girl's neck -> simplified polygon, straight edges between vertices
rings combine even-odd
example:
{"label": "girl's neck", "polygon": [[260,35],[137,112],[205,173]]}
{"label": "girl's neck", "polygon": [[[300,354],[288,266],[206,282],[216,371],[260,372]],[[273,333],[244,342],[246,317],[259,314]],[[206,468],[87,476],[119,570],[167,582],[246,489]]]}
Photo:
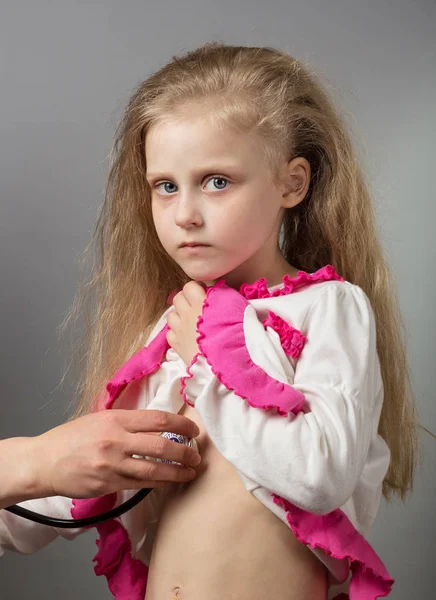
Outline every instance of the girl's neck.
{"label": "girl's neck", "polygon": [[[244,281],[240,283],[252,283],[256,280],[260,279],[261,277],[265,277],[266,281],[266,284],[268,288],[281,284],[285,275],[289,275],[292,279],[297,276],[298,270],[285,262],[285,263],[279,266],[281,267],[273,273],[266,276],[262,275],[252,281]],[[208,287],[212,286],[217,282],[214,280],[212,281],[204,281],[203,283]],[[236,287],[239,289],[240,285]]]}

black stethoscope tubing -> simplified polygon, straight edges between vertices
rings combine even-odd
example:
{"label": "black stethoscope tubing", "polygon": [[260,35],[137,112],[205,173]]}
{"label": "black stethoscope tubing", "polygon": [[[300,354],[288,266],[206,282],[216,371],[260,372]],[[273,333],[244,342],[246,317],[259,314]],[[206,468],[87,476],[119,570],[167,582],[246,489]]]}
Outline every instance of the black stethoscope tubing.
{"label": "black stethoscope tubing", "polygon": [[16,504],[3,509],[12,513],[32,521],[57,528],[77,528],[95,525],[104,521],[113,519],[125,513],[135,506],[151,492],[155,488],[142,488],[140,491],[133,495],[130,499],[111,510],[91,517],[87,517],[79,519],[63,519],[51,517],[29,510]]}

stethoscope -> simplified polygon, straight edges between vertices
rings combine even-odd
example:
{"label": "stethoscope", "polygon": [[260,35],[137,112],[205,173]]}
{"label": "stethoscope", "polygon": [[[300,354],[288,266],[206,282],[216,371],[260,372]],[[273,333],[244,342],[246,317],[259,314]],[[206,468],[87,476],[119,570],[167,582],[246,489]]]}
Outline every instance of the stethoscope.
{"label": "stethoscope", "polygon": [[[142,488],[128,500],[112,510],[91,517],[87,517],[79,519],[61,519],[47,516],[27,509],[16,504],[3,509],[29,520],[46,525],[58,528],[78,528],[88,526],[92,526],[105,521],[113,519],[129,511],[147,496],[154,488]],[[195,439],[171,432],[163,432],[161,436],[176,442],[185,444],[191,447],[199,447]],[[175,464],[180,464],[175,461],[155,458],[150,460]],[[137,457],[140,458],[151,458],[149,457]]]}

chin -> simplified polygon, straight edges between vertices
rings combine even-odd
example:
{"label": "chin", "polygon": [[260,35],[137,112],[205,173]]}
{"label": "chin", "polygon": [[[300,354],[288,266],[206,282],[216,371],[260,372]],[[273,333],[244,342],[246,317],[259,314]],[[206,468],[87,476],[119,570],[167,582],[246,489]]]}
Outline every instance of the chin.
{"label": "chin", "polygon": [[203,265],[197,264],[199,265],[190,264],[189,266],[186,262],[184,266],[180,265],[187,276],[196,281],[201,282],[210,282],[225,278],[234,268],[234,267],[215,268],[215,271],[207,271],[207,265],[203,264]]}
{"label": "chin", "polygon": [[186,275],[195,281],[201,282],[212,281],[219,279],[223,276],[223,272],[209,272],[200,270],[188,269],[183,269]]}
{"label": "chin", "polygon": [[215,277],[207,275],[203,276],[197,277],[199,276],[192,277],[190,276],[192,280],[193,280],[199,283],[199,284],[203,283],[207,283],[209,285],[213,285],[213,284],[217,278],[218,279],[221,277]]}

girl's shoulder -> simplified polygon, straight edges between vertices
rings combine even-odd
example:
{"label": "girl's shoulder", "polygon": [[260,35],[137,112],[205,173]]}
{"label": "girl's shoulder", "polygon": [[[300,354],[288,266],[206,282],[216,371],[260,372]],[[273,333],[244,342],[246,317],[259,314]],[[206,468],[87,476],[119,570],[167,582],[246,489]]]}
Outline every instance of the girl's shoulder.
{"label": "girl's shoulder", "polygon": [[372,309],[370,301],[366,293],[361,287],[346,280],[340,281],[326,281],[302,290],[305,296],[301,296],[301,300],[305,302],[309,311],[317,308],[322,309],[323,306],[337,304],[338,308],[344,310],[357,304],[364,306],[371,311]]}
{"label": "girl's shoulder", "polygon": [[264,277],[250,284],[243,284],[240,289],[240,293],[258,310],[262,311],[267,307],[277,306],[279,310],[287,310],[294,314],[309,312],[311,308],[328,301],[331,305],[335,298],[345,309],[348,304],[359,302],[370,307],[369,299],[362,288],[344,279],[330,263],[313,272],[298,271],[296,276],[285,274],[279,284],[268,287]]}
{"label": "girl's shoulder", "polygon": [[359,315],[366,315],[365,322],[374,321],[373,309],[367,295],[361,287],[346,280],[330,280],[328,281],[319,281],[287,290],[283,286],[270,289],[273,293],[264,297],[254,298],[248,301],[262,321],[269,313],[273,313],[300,330],[307,329],[310,325],[311,321],[319,319],[331,319],[331,325],[344,326],[350,319],[353,314],[357,319]]}

